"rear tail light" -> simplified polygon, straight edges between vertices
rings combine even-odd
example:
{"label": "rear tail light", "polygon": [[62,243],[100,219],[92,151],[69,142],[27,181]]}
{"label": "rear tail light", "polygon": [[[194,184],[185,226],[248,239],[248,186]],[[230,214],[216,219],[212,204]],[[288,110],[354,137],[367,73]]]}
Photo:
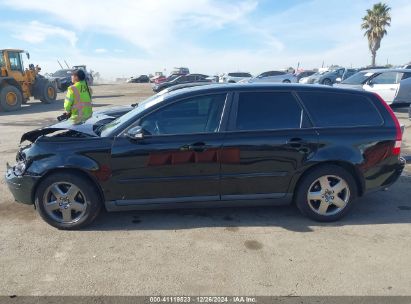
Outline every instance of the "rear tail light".
{"label": "rear tail light", "polygon": [[389,113],[395,125],[396,131],[395,142],[394,146],[392,150],[392,155],[400,155],[401,150],[402,138],[402,133],[400,125],[398,120],[390,106],[382,99],[380,95],[376,94],[374,95],[380,100],[382,104],[386,109]]}

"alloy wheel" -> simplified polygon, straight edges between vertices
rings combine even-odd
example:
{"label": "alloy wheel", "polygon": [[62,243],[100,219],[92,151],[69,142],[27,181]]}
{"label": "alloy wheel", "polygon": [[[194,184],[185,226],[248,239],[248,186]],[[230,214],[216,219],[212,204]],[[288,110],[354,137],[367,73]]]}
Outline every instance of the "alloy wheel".
{"label": "alloy wheel", "polygon": [[68,224],[78,222],[83,216],[87,210],[88,202],[86,197],[79,187],[69,182],[56,182],[49,186],[45,192],[43,199],[44,208],[48,215],[54,220],[60,223]]}
{"label": "alloy wheel", "polygon": [[307,195],[307,199],[309,206],[312,210],[318,214],[327,216],[336,214],[343,210],[347,205],[349,201],[350,197],[350,192],[348,184],[345,180],[340,177],[332,175],[326,175],[317,179],[313,182],[309,188]]}

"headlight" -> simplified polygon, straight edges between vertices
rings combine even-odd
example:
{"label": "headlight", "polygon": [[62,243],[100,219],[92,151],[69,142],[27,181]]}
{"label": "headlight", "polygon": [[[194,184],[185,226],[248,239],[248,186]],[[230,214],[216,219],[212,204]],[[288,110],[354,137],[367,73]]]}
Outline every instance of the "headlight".
{"label": "headlight", "polygon": [[14,165],[13,170],[14,174],[17,176],[22,176],[24,174],[27,167],[27,166],[25,161],[19,161]]}

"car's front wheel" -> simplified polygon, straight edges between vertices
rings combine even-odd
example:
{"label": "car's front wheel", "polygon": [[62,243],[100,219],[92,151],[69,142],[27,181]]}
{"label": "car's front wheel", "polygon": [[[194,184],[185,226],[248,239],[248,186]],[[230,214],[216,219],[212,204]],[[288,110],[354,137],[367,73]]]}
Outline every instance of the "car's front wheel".
{"label": "car's front wheel", "polygon": [[59,229],[71,230],[83,227],[91,223],[97,216],[101,209],[100,197],[94,184],[84,177],[68,173],[56,173],[45,178],[40,184],[36,192],[36,197],[35,204],[40,216],[49,224]]}
{"label": "car's front wheel", "polygon": [[357,189],[355,181],[351,174],[341,167],[333,165],[327,165],[315,169],[306,175],[299,184],[296,190],[295,200],[298,208],[303,214],[316,221],[327,222],[335,221],[343,217],[351,209],[353,201],[357,194]]}

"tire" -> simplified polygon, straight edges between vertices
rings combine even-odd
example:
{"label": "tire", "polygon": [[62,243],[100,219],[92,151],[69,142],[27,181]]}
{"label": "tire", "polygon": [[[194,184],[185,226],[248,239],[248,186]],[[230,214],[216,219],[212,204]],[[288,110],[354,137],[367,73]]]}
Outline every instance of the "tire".
{"label": "tire", "polygon": [[357,195],[357,187],[353,176],[344,169],[335,165],[325,165],[315,169],[307,174],[298,185],[295,191],[295,201],[297,206],[301,213],[313,220],[321,222],[330,222],[338,220],[347,214],[352,207],[353,201]]}
{"label": "tire", "polygon": [[49,81],[45,81],[41,89],[41,95],[40,100],[44,103],[49,104],[56,100],[57,94],[57,90],[55,85],[54,85]]}
{"label": "tire", "polygon": [[291,83],[291,81],[287,79],[283,80],[283,83]]}
{"label": "tire", "polygon": [[324,85],[332,86],[330,85],[332,85],[332,81],[329,79],[327,78],[323,80],[322,83]]}
{"label": "tire", "polygon": [[100,212],[101,208],[100,196],[94,184],[86,178],[70,173],[56,173],[47,177],[41,182],[36,191],[35,204],[40,216],[49,224],[54,227],[63,230],[75,230],[86,226],[93,222]]}
{"label": "tire", "polygon": [[0,110],[7,112],[19,110],[20,109],[23,102],[23,96],[21,92],[17,87],[11,85],[7,85],[0,89]]}

